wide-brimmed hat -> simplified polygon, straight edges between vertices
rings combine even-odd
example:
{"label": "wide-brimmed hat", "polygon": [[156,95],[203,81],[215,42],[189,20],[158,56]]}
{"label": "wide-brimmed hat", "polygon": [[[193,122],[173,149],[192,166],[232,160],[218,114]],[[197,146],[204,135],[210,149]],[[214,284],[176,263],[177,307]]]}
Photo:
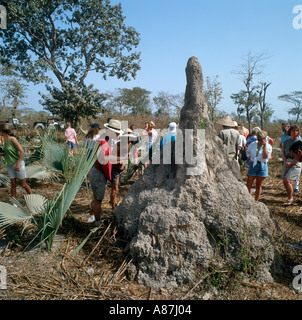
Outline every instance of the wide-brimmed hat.
{"label": "wide-brimmed hat", "polygon": [[218,121],[218,123],[222,125],[223,126],[230,127],[234,127],[234,121],[229,117],[231,116],[227,116],[223,118]]}
{"label": "wide-brimmed hat", "polygon": [[127,132],[120,137],[122,138],[126,138],[126,137],[130,139],[128,140],[134,141],[132,140],[137,139],[137,136],[134,135],[132,130],[129,128],[125,131]]}
{"label": "wide-brimmed hat", "polygon": [[122,134],[124,132],[121,129],[121,122],[119,120],[111,119],[110,119],[109,123],[105,123],[104,125],[106,128],[111,130],[116,133]]}
{"label": "wide-brimmed hat", "polygon": [[171,122],[169,125],[168,130],[170,133],[175,133],[176,131],[176,126],[177,126],[175,122]]}

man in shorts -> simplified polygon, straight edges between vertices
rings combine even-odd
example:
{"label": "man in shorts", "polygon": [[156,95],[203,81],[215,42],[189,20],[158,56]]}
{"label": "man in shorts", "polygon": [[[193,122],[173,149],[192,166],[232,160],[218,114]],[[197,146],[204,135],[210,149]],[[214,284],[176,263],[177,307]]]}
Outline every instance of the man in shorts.
{"label": "man in shorts", "polygon": [[116,156],[112,155],[111,147],[111,143],[113,139],[114,139],[122,133],[120,121],[114,119],[110,119],[109,123],[105,123],[106,132],[102,135],[98,141],[100,150],[99,149],[98,157],[91,171],[90,176],[90,180],[93,193],[93,198],[91,206],[90,217],[88,218],[88,222],[95,222],[96,227],[100,225],[100,218],[102,211],[102,202],[104,197],[107,184],[107,180],[111,181],[112,177],[112,164],[118,160]]}

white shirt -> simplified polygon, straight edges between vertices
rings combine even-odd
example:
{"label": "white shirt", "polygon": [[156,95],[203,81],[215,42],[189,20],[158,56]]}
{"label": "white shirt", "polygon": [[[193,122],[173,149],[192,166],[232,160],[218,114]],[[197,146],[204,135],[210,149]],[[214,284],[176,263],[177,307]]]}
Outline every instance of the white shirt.
{"label": "white shirt", "polygon": [[255,141],[248,146],[247,151],[247,157],[250,158],[251,162],[253,163],[253,167],[255,167],[257,163],[257,162],[266,163],[267,163],[271,156],[272,150],[272,148],[270,144],[266,143],[266,146],[268,154],[267,158],[263,159],[263,148],[261,147],[258,153],[258,143],[259,142]]}
{"label": "white shirt", "polygon": [[154,129],[152,129],[152,135],[149,135],[148,138],[149,145],[154,143],[156,139],[158,134],[156,130]]}

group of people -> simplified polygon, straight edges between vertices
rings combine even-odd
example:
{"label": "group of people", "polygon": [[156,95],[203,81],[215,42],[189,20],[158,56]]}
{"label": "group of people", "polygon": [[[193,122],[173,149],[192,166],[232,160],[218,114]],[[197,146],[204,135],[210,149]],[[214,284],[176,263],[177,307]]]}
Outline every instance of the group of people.
{"label": "group of people", "polygon": [[[136,161],[138,157],[138,148],[137,144],[142,145],[146,147],[146,151],[151,161],[153,153],[152,148],[159,134],[155,129],[155,125],[153,121],[147,122],[146,121],[144,131],[140,134],[134,130],[136,126],[132,125],[124,132],[121,127],[121,121],[114,119],[109,119],[105,125],[104,123],[105,131],[101,136],[96,135],[100,127],[96,124],[92,125],[91,133],[90,130],[86,137],[85,143],[90,139],[94,139],[95,143],[99,143],[99,151],[97,159],[90,173],[90,181],[93,194],[93,200],[91,204],[91,211],[87,222],[93,222],[99,226],[102,209],[102,202],[104,198],[107,182],[110,181],[111,185],[111,190],[110,201],[114,211],[116,207],[116,201],[122,173],[128,161],[129,157],[132,157],[132,161]],[[175,140],[176,132],[176,123],[169,124],[168,133],[162,140],[161,145]],[[93,127],[98,129],[94,132]],[[143,165],[147,166],[148,162]]]}
{"label": "group of people", "polygon": [[[240,165],[247,168],[247,188],[250,193],[255,182],[255,200],[259,201],[262,190],[263,181],[268,177],[268,162],[272,155],[272,145],[275,141],[269,137],[266,131],[258,127],[253,128],[250,133],[243,125],[239,125],[228,116],[218,122],[224,127],[219,132],[219,136],[227,147],[227,151],[230,162],[240,175]],[[282,151],[282,165],[281,176],[284,187],[287,193],[287,199],[284,203],[285,206],[293,205],[294,200],[294,192],[299,192],[299,182],[301,171],[301,166],[299,158],[302,154],[300,147],[302,144],[299,127],[288,123],[282,123],[282,134],[280,142],[280,147]]]}
{"label": "group of people", "polygon": [[[150,161],[154,153],[153,146],[159,135],[153,121],[146,122],[144,130],[139,134],[133,125],[126,129],[122,130],[120,121],[115,119],[108,119],[103,134],[100,136],[100,126],[96,123],[92,124],[86,136],[84,144],[89,150],[89,156],[96,144],[98,144],[99,151],[97,159],[88,176],[92,188],[93,196],[90,215],[88,221],[99,225],[102,209],[102,204],[108,179],[111,185],[110,201],[114,211],[116,207],[116,201],[122,173],[128,163],[129,157],[135,162],[138,158],[139,146],[144,145]],[[250,131],[243,125],[239,125],[228,116],[219,121],[223,128],[218,134],[226,146],[229,160],[240,175],[240,166],[247,168],[247,188],[250,193],[255,182],[255,200],[259,201],[264,180],[268,177],[268,162],[272,155],[272,145],[274,141],[268,136],[267,132],[256,127]],[[300,137],[300,130],[298,126],[283,122],[280,146],[283,156],[281,177],[288,196],[284,206],[292,205],[294,201],[294,193],[299,191],[299,182],[301,171],[302,151],[302,141]],[[0,129],[0,136],[3,146],[0,150],[0,154],[4,159],[11,182],[11,195],[16,199],[16,183],[17,179],[28,194],[32,193],[31,189],[26,182],[26,171],[23,159],[24,151],[8,125],[4,124]],[[65,132],[66,142],[71,154],[78,143],[76,131],[68,124]],[[160,147],[176,140],[176,122],[170,122],[168,129],[168,133],[160,139]]]}

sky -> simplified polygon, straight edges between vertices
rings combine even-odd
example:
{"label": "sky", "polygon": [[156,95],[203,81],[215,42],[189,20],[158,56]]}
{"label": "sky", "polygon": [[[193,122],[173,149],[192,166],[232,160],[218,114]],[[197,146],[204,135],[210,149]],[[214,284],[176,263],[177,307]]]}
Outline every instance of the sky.
{"label": "sky", "polygon": [[[186,81],[185,69],[188,59],[193,56],[197,57],[203,69],[204,78],[208,76],[214,78],[217,74],[223,90],[223,100],[217,108],[230,114],[236,111],[236,107],[230,97],[234,93],[240,92],[244,86],[238,75],[233,72],[237,67],[243,63],[243,59],[248,53],[257,54],[265,51],[270,53],[270,58],[266,60],[264,75],[258,80],[272,83],[267,92],[267,101],[275,111],[273,119],[288,119],[288,110],[292,105],[278,99],[279,95],[301,90],[302,62],[302,29],[295,29],[292,22],[298,14],[293,13],[293,9],[298,5],[302,5],[302,0],[178,0],[113,0],[112,4],[121,3],[126,25],[131,26],[140,34],[141,41],[137,50],[141,52],[141,69],[138,73],[136,79],[127,82],[113,78],[102,80],[100,75],[90,74],[86,83],[91,83],[102,92],[113,91],[117,88],[127,88],[140,87],[150,91],[155,95],[160,91],[165,91],[171,94],[185,93]],[[28,95],[28,106],[41,111],[42,107],[39,103],[40,97],[37,92],[42,91],[46,92],[43,85],[35,86],[31,85]]]}

